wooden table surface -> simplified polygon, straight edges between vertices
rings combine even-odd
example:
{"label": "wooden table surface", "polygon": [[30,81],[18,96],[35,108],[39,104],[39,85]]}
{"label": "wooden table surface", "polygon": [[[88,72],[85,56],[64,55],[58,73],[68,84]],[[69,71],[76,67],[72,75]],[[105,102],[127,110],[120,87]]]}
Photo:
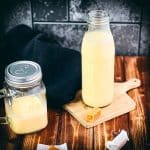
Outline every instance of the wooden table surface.
{"label": "wooden table surface", "polygon": [[[135,100],[136,104],[136,109],[133,111],[124,115],[118,117],[111,120],[98,125],[92,128],[88,129],[85,128],[81,125],[67,112],[63,110],[52,110],[48,107],[48,120],[49,122],[47,127],[41,131],[32,134],[22,135],[17,135],[12,132],[7,125],[0,125],[0,150],[32,150],[36,149],[37,144],[40,143],[49,145],[52,144],[61,144],[66,142],[68,146],[68,150],[106,150],[105,144],[107,140],[111,140],[121,129],[125,129],[128,132],[130,141],[124,146],[123,150],[150,150],[150,58],[144,57],[117,56],[115,66],[115,81],[120,82],[127,80],[131,78],[135,77],[140,79],[142,84],[139,88],[129,91],[128,94]],[[4,115],[4,109],[3,100],[0,103],[0,116]]]}

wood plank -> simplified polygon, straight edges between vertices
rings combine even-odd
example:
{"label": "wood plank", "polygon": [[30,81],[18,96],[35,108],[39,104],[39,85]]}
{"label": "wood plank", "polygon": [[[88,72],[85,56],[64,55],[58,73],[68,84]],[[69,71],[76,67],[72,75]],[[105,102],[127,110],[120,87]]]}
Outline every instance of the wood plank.
{"label": "wood plank", "polygon": [[37,146],[38,143],[43,144],[52,145],[56,144],[58,128],[59,128],[59,124],[60,116],[59,112],[53,111],[55,110],[48,109],[48,124],[46,128],[38,132],[32,134],[28,134],[24,136],[22,144],[22,149],[25,150],[35,150]]}
{"label": "wood plank", "polygon": [[[7,125],[0,125],[0,150],[14,150],[18,149],[29,150],[35,149],[38,143],[46,144],[50,145],[51,144],[61,144],[66,142],[69,150],[73,149],[74,150],[80,149],[85,150],[85,149],[92,150],[90,149],[98,150],[102,150],[106,149],[105,144],[107,140],[111,140],[121,129],[125,129],[126,131],[130,133],[130,142],[122,149],[129,150],[146,150],[150,149],[150,88],[150,58],[140,57],[128,57],[116,57],[115,72],[115,81],[124,81],[125,79],[129,79],[134,77],[138,78],[142,81],[142,85],[140,88],[136,89],[130,91],[129,94],[135,101],[137,104],[136,110],[132,111],[129,115],[127,114],[116,118],[95,127],[96,128],[87,129],[83,127],[68,113],[63,110],[61,114],[53,110],[49,110],[48,117],[49,115],[49,123],[46,129],[32,134],[28,134],[24,136],[19,136],[15,134],[11,131]],[[0,102],[0,116],[5,115],[4,108],[2,102]]]}
{"label": "wood plank", "polygon": [[122,56],[116,56],[115,59],[115,75],[114,79],[115,77],[115,82],[120,82],[125,81],[125,74],[124,61],[124,57]]}
{"label": "wood plank", "polygon": [[[94,149],[97,150],[102,150],[106,149],[105,145],[108,140],[112,140],[116,134],[120,132],[121,129],[123,129],[129,132],[128,123],[128,114],[126,114],[119,117],[113,119],[97,126],[94,129]],[[124,76],[124,58],[120,56],[117,56],[115,60],[115,81],[119,82],[120,81],[124,81],[125,77]],[[125,149],[129,149],[129,144],[128,144],[123,148]]]}
{"label": "wood plank", "polygon": [[68,112],[64,111],[63,111],[61,120],[62,124],[61,125],[60,134],[58,136],[58,144],[61,144],[66,142],[69,150],[91,150],[93,146],[93,128],[87,129],[85,128],[71,116]]}
{"label": "wood plank", "polygon": [[131,79],[129,78],[135,77],[140,79],[142,84],[140,88],[135,89],[129,92],[129,94],[135,101],[137,105],[136,109],[134,111],[130,112],[129,118],[130,134],[130,140],[134,141],[132,142],[133,146],[132,149],[136,149],[141,150],[146,149],[146,147],[148,147],[150,136],[149,137],[150,134],[148,124],[148,117],[150,113],[150,89],[150,58],[140,57],[126,57],[125,60],[125,65],[126,69],[125,76],[126,74],[126,79]]}

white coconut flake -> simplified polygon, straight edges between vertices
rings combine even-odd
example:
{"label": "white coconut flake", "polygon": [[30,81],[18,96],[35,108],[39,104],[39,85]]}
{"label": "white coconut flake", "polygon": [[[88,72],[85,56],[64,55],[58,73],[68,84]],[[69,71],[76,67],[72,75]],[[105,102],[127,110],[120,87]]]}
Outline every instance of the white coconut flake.
{"label": "white coconut flake", "polygon": [[125,130],[121,130],[121,132],[111,141],[107,141],[106,146],[109,150],[120,150],[129,140],[127,133]]}
{"label": "white coconut flake", "polygon": [[[37,150],[48,150],[49,149],[51,145],[38,144],[37,146]],[[57,149],[62,150],[67,150],[67,144],[65,142],[64,144],[58,145],[54,145]]]}

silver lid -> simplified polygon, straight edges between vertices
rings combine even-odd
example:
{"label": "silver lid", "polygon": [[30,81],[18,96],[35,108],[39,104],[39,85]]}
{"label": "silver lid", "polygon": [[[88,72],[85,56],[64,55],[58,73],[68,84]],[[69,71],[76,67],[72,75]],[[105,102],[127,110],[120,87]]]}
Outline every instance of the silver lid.
{"label": "silver lid", "polygon": [[25,88],[32,87],[36,85],[41,81],[42,77],[41,67],[36,63],[31,61],[18,61],[14,62],[8,65],[5,70],[5,80],[7,84],[13,87],[20,88]]}

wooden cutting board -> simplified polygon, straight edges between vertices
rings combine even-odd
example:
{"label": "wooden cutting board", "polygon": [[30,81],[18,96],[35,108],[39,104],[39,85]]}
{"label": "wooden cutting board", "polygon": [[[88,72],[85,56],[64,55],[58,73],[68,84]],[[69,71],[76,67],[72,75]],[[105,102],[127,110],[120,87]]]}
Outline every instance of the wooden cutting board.
{"label": "wooden cutting board", "polygon": [[66,110],[84,126],[84,127],[89,128],[97,125],[101,123],[109,120],[113,118],[129,112],[133,110],[133,108],[134,110],[136,105],[134,101],[127,93],[127,91],[128,91],[135,88],[140,86],[140,84],[141,84],[139,79],[133,78],[135,79],[131,79],[125,82],[115,83],[114,98],[112,104],[111,104],[108,106],[101,108],[101,116],[98,118],[93,122],[87,122],[85,119],[85,117],[88,111],[92,109],[92,108],[88,106],[83,103],[81,94],[81,90],[78,92],[74,100],[69,103],[65,105],[64,104],[64,109]]}

